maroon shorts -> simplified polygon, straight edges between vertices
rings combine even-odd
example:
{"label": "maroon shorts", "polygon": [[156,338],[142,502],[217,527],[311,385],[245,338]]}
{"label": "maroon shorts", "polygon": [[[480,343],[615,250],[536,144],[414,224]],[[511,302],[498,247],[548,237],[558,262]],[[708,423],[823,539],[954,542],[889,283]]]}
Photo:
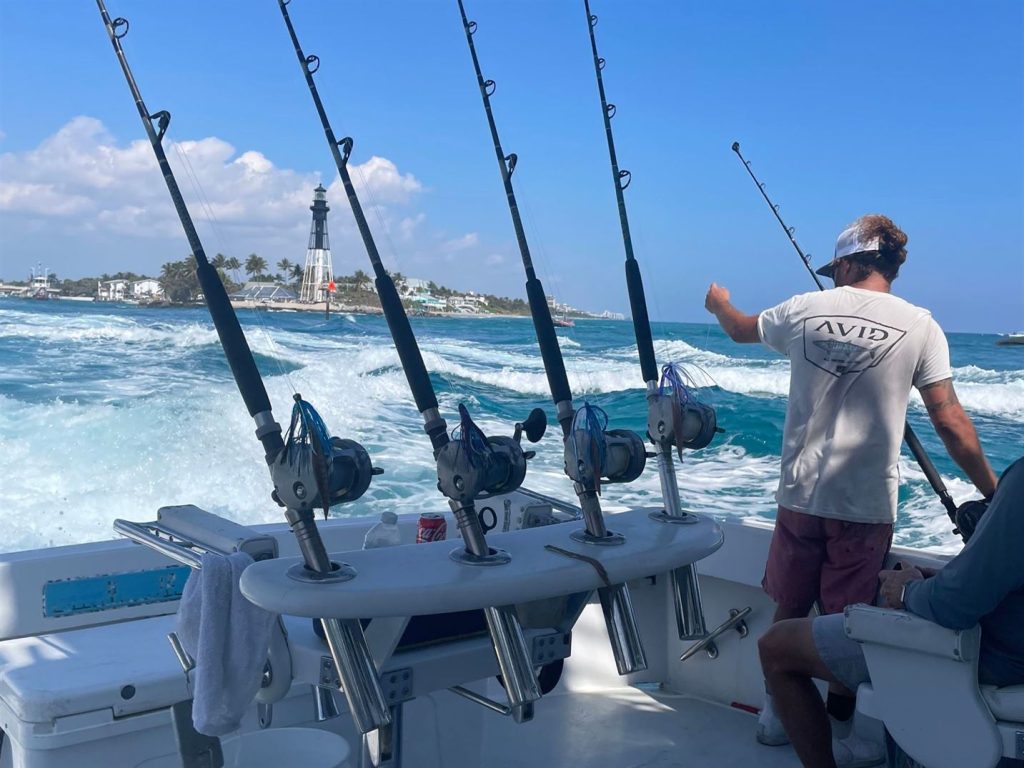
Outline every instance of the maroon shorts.
{"label": "maroon shorts", "polygon": [[878,587],[878,576],[891,544],[893,532],[893,524],[855,523],[797,512],[780,506],[769,552],[762,586],[767,594],[780,606],[802,616],[808,614],[815,601],[820,601],[821,610],[826,614],[839,613],[849,604],[874,602]]}

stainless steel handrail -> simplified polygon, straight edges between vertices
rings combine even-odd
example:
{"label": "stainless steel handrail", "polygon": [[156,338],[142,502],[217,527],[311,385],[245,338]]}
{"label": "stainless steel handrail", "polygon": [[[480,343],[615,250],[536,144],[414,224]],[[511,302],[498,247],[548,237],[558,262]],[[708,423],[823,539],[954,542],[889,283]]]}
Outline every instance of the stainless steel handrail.
{"label": "stainless steel handrail", "polygon": [[199,571],[202,566],[201,555],[207,551],[223,555],[226,553],[202,547],[191,541],[184,540],[174,541],[172,532],[155,522],[141,524],[117,518],[112,525],[116,532],[137,543],[148,547],[178,562]]}

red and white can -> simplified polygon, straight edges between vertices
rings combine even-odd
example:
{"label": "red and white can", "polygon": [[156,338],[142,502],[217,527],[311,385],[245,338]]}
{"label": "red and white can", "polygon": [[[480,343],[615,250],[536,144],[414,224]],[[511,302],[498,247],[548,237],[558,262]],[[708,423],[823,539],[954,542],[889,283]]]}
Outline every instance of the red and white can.
{"label": "red and white can", "polygon": [[447,524],[443,515],[436,513],[422,513],[418,521],[416,543],[445,540],[447,536]]}

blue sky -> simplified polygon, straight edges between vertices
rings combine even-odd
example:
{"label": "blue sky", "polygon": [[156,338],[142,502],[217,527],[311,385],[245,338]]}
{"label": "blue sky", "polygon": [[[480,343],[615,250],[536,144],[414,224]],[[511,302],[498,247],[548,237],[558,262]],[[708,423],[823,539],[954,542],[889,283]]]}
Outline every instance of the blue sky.
{"label": "blue sky", "polygon": [[[886,212],[910,234],[909,255],[895,292],[930,309],[949,332],[1024,330],[1024,8],[1017,0],[972,3],[686,2],[593,0],[608,97],[619,106],[614,125],[620,164],[634,175],[626,201],[655,319],[706,321],[702,296],[712,279],[731,288],[735,304],[752,312],[814,287],[729,145],[736,139],[814,261],[828,260],[837,232],[862,212]],[[290,7],[303,47],[323,59],[317,81],[338,135],[352,135],[366,203],[386,263],[408,275],[509,295],[524,294],[521,268],[455,0],[325,2],[295,0]],[[38,4],[0,0],[0,278],[23,278],[38,260],[67,277],[123,270],[150,271],[188,253],[125,84],[93,3],[59,0]],[[169,139],[180,142],[216,218],[214,225],[193,205],[207,251],[301,260],[305,253],[312,188],[337,176],[275,2],[110,0],[108,9],[133,23],[124,45],[149,108],[173,112]],[[494,109],[505,150],[520,155],[515,181],[540,277],[559,299],[590,309],[627,310],[621,246],[582,2],[467,0],[485,77],[497,80]],[[330,223],[336,273],[368,268],[344,199],[332,188]],[[179,179],[191,203],[196,199],[186,177]]]}

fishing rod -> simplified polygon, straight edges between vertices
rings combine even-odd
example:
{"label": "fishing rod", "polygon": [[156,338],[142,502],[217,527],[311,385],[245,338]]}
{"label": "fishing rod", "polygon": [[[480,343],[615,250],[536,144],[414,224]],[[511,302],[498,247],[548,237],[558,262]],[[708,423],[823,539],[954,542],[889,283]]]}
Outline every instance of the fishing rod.
{"label": "fishing rod", "polygon": [[[351,565],[331,562],[315,522],[315,511],[360,498],[367,489],[373,476],[380,473],[361,444],[331,436],[314,407],[296,394],[289,431],[283,438],[281,426],[275,421],[266,389],[220,276],[208,260],[165,153],[162,143],[171,119],[169,111],[148,112],[120,42],[129,32],[129,23],[123,16],[111,20],[103,0],[97,0],[97,5],[196,262],[197,279],[237,385],[248,410],[256,425],[256,435],[263,447],[274,487],[272,499],[286,509],[286,518],[298,542],[304,564],[288,574],[295,579],[323,582],[348,580],[357,576]],[[353,620],[323,619],[325,635],[353,717],[359,727],[369,730],[390,722],[390,714],[359,621]]]}
{"label": "fishing rod", "polygon": [[[682,448],[699,449],[709,444],[719,430],[714,409],[698,401],[687,384],[685,374],[672,363],[664,366],[660,383],[648,310],[642,278],[633,248],[624,196],[632,178],[630,172],[619,168],[614,142],[611,120],[616,114],[616,106],[607,102],[602,73],[607,61],[598,54],[595,32],[598,17],[591,13],[589,0],[584,0],[595,73],[601,105],[625,253],[625,274],[642,375],[646,385],[648,408],[648,435],[656,447],[660,485],[665,509],[662,521],[676,523],[694,522],[696,517],[682,509],[673,458],[673,447],[682,460]],[[695,566],[689,565],[673,571],[671,575],[679,639],[699,639],[707,635]]]}
{"label": "fishing rod", "polygon": [[[904,439],[910,451],[921,468],[933,490],[937,495],[954,527],[954,533],[961,533],[957,517],[958,507],[945,485],[939,473],[907,420],[905,424]],[[786,225],[780,215],[778,205],[773,203],[765,191],[765,184],[757,178],[752,170],[751,163],[742,156],[739,142],[733,142],[731,148],[737,155],[786,234],[820,291],[825,291],[824,287],[811,266],[809,254],[805,254],[798,244],[794,236],[795,228]]]}
{"label": "fishing rod", "polygon": [[[287,9],[292,0],[279,0],[279,7],[311,95],[374,273],[378,296],[413,397],[424,421],[424,429],[432,444],[437,467],[438,489],[447,497],[466,547],[451,554],[454,559],[467,565],[498,565],[511,562],[508,553],[487,546],[484,524],[474,508],[476,499],[516,491],[525,479],[527,458],[533,458],[533,452],[524,452],[520,444],[523,434],[533,443],[541,439],[546,427],[546,414],[536,408],[524,422],[516,423],[513,437],[487,437],[472,420],[464,404],[459,404],[459,438],[450,441],[446,422],[440,414],[436,395],[407,315],[391,276],[386,272],[349,174],[348,163],[354,145],[351,137],[336,139],[313,77],[321,62],[317,56],[304,54]],[[532,703],[542,696],[521,628],[511,606],[484,609],[510,702],[517,720],[532,718]]]}
{"label": "fishing rod", "polygon": [[[516,153],[505,155],[497,131],[490,100],[495,91],[494,80],[484,80],[473,39],[478,24],[468,20],[462,0],[457,1],[495,151],[525,273],[528,302],[557,418],[562,429],[566,473],[573,481],[585,522],[585,530],[574,532],[572,538],[585,544],[602,546],[622,544],[625,538],[608,530],[603,517],[599,496],[602,481],[613,483],[631,482],[641,474],[647,461],[643,439],[629,430],[607,430],[607,417],[604,412],[588,403],[576,410],[550,310],[541,281],[537,278],[511,180],[518,161]],[[619,674],[646,670],[646,662],[627,587],[620,584],[598,590]]]}

